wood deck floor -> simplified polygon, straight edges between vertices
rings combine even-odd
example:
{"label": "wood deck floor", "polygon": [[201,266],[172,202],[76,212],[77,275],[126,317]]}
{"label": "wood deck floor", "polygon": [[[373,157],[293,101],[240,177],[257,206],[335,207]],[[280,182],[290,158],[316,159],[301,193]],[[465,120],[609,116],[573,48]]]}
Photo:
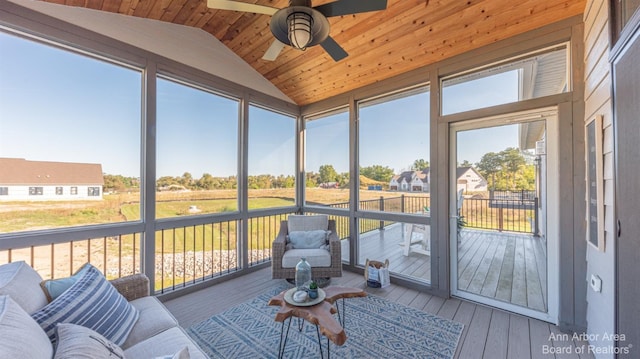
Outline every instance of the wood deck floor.
{"label": "wood deck floor", "polygon": [[[458,251],[458,286],[459,290],[468,292],[541,311],[546,311],[547,299],[546,253],[540,244],[539,239],[529,234],[463,229]],[[375,230],[362,235],[358,263],[363,266],[367,258],[381,260],[390,259],[390,272],[428,283],[430,279],[431,269],[430,256],[412,251],[406,257],[403,253],[403,225],[397,224],[387,227],[384,231]],[[343,242],[343,261],[348,259],[347,241]]]}
{"label": "wood deck floor", "polygon": [[[369,293],[430,313],[462,323],[464,328],[455,357],[464,359],[483,358],[495,359],[506,358],[593,358],[586,350],[587,346],[585,342],[573,341],[570,336],[562,335],[557,327],[548,323],[457,299],[445,299],[393,284],[383,289],[367,289],[361,276],[344,270],[343,277],[332,279],[332,285],[340,285],[364,288]],[[283,280],[272,280],[270,267],[269,267],[164,303],[178,320],[181,326],[186,328],[245,301],[249,300],[273,287],[280,285]],[[583,349],[586,354],[576,354],[576,348]],[[565,354],[552,354],[563,350]]]}

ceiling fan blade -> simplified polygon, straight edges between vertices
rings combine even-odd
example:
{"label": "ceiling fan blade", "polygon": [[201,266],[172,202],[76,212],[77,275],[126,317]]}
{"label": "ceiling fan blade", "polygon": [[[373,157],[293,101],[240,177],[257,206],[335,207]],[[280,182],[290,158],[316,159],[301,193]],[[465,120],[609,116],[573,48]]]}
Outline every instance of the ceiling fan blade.
{"label": "ceiling fan blade", "polygon": [[374,11],[384,10],[387,6],[387,0],[343,0],[332,2],[315,7],[313,7],[327,17],[346,15]]}
{"label": "ceiling fan blade", "polygon": [[329,36],[320,44],[327,53],[337,62],[343,59],[349,55],[333,38]]}
{"label": "ceiling fan blade", "polygon": [[274,14],[280,9],[256,4],[252,4],[235,1],[227,0],[207,0],[207,6],[210,8],[216,9],[237,11],[272,15]]}
{"label": "ceiling fan blade", "polygon": [[270,46],[262,58],[263,60],[270,61],[274,61],[286,45],[278,40],[276,39]]}

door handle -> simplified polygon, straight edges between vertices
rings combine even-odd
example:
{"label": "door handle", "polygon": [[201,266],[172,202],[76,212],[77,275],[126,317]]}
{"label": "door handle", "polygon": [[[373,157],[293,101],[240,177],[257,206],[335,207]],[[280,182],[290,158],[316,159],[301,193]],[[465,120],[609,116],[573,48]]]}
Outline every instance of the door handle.
{"label": "door handle", "polygon": [[618,218],[617,223],[617,237],[619,238],[621,235],[621,222]]}

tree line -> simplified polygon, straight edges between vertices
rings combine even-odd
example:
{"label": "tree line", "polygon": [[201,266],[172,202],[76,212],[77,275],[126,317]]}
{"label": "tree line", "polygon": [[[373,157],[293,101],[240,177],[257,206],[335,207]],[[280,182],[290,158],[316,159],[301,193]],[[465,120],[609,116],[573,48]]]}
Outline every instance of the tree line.
{"label": "tree line", "polygon": [[489,189],[498,190],[535,190],[535,168],[533,155],[519,150],[516,148],[510,147],[500,152],[490,152],[483,155],[475,167],[487,180]]}
{"label": "tree line", "polygon": [[[487,179],[489,188],[499,190],[532,190],[535,186],[535,169],[531,157],[515,148],[508,148],[498,153],[491,152],[485,154],[478,163],[474,165],[465,160],[458,166],[467,167],[473,167]],[[217,177],[205,172],[200,178],[194,178],[191,173],[186,172],[181,176],[162,176],[156,182],[157,188],[163,190],[199,190],[236,189],[238,181],[237,176]],[[318,172],[306,172],[306,187],[317,187],[326,184],[334,184],[342,189],[348,186],[350,177],[348,172],[338,173],[331,164],[320,165]],[[291,175],[281,175],[277,176],[266,174],[248,177],[248,189],[257,189],[295,188],[295,177]],[[140,186],[138,178],[104,174],[104,192],[117,192],[138,190]],[[360,175],[373,181],[388,183],[395,174],[393,169],[387,166],[377,165],[360,167]],[[423,159],[416,159],[411,166],[411,170],[417,171],[429,168],[429,162]]]}

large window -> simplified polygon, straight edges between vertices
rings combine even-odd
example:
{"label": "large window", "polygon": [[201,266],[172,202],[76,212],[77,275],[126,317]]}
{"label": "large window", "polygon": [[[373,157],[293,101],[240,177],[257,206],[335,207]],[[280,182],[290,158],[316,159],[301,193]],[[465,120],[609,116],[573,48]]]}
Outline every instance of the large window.
{"label": "large window", "polygon": [[156,214],[158,218],[234,211],[238,210],[237,170],[239,101],[167,78],[159,78],[157,82],[157,181]]}
{"label": "large window", "polygon": [[296,119],[291,117],[256,106],[251,104],[249,111],[248,188],[248,199],[249,209],[290,206],[295,204],[295,173],[296,135]]}
{"label": "large window", "polygon": [[100,196],[100,187],[88,187],[88,195],[89,197],[93,197]]}
{"label": "large window", "polygon": [[445,78],[442,82],[442,114],[445,115],[510,103],[557,94],[569,91],[568,50],[566,44],[555,48],[546,50],[502,63],[492,65],[487,68]]}
{"label": "large window", "polygon": [[306,125],[306,151],[306,189],[305,200],[307,205],[324,205],[341,208],[348,208],[349,196],[349,115],[346,108],[316,116],[305,117]]}
{"label": "large window", "polygon": [[640,0],[615,0],[611,2],[612,4],[615,21],[615,34],[617,38],[631,19],[634,14],[640,6]]}
{"label": "large window", "polygon": [[43,187],[29,187],[29,195],[35,195],[42,196],[43,194]]}
{"label": "large window", "polygon": [[[0,178],[7,179],[8,195],[3,197],[3,210],[0,222],[0,233],[140,220],[139,179],[141,175],[141,137],[142,71],[138,69],[81,53],[55,47],[10,33],[0,31],[0,145]],[[103,187],[110,193],[87,202],[87,191],[73,192],[74,187],[86,188],[87,184]],[[58,186],[73,186],[69,194],[55,195]]]}
{"label": "large window", "polygon": [[[429,88],[425,86],[411,90],[361,102],[358,106],[359,114],[359,144],[360,188],[359,193],[361,210],[412,213],[420,212],[428,205],[431,179],[429,162],[430,156]],[[406,206],[403,201],[409,197],[416,198],[416,203],[424,203],[419,205]]]}

